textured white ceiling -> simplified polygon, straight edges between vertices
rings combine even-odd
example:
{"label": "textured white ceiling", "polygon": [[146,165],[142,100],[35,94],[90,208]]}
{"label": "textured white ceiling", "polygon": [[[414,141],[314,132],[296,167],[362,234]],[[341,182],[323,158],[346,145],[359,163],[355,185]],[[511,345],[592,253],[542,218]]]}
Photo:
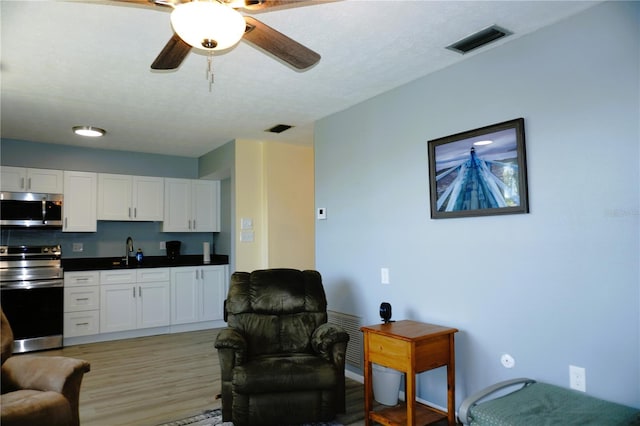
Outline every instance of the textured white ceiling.
{"label": "textured white ceiling", "polygon": [[[322,55],[320,63],[301,73],[242,41],[235,48],[214,57],[215,84],[211,93],[206,79],[206,56],[193,50],[176,71],[152,71],[149,66],[172,35],[168,8],[132,6],[110,1],[1,1],[0,5],[1,23],[1,132],[2,138],[192,157],[198,157],[233,139],[273,140],[302,144],[313,144],[313,122],[393,88],[510,41],[593,6],[596,2],[568,1],[394,1],[348,0],[307,6],[253,14],[257,18]],[[511,31],[515,34],[463,56],[444,47],[493,23]],[[70,133],[73,125],[92,125],[107,129],[107,135],[99,139],[85,139]],[[280,135],[263,131],[279,123],[296,126]]]}

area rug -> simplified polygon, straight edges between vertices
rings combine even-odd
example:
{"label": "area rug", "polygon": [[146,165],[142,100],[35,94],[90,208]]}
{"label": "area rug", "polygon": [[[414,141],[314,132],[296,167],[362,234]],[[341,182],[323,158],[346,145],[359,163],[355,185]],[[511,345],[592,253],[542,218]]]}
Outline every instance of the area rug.
{"label": "area rug", "polygon": [[[207,410],[200,414],[186,418],[158,425],[156,426],[233,426],[233,423],[229,422],[222,422],[222,414],[220,409],[215,409],[211,410]],[[342,423],[336,422],[330,422],[326,423],[314,423],[300,426],[342,426]]]}

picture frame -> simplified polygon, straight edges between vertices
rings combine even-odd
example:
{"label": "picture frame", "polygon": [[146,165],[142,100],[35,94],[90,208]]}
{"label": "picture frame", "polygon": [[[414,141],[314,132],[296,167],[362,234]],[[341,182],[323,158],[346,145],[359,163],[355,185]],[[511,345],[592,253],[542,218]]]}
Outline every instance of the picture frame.
{"label": "picture frame", "polygon": [[529,213],[526,159],[524,117],[503,122],[428,141],[429,177],[431,219]]}

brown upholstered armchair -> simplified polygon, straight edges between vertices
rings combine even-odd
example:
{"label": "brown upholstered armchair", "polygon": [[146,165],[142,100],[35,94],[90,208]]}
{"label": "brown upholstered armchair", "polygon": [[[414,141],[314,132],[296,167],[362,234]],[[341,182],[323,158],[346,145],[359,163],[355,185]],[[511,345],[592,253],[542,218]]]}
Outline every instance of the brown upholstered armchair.
{"label": "brown upholstered armchair", "polygon": [[327,323],[327,302],[320,274],[315,271],[302,271],[291,269],[257,270],[251,273],[237,272],[232,275],[225,311],[229,327],[220,331],[216,340],[221,369],[223,421],[233,421],[234,426],[262,426],[295,424],[333,420],[336,414],[345,412],[345,354],[349,335],[338,326]]}
{"label": "brown upholstered armchair", "polygon": [[33,426],[37,425],[58,426],[79,426],[79,394],[83,375],[90,370],[90,364],[86,361],[65,357],[22,355],[12,356],[13,348],[13,334],[4,313],[0,310],[1,318],[1,412],[0,425],[5,426]]}

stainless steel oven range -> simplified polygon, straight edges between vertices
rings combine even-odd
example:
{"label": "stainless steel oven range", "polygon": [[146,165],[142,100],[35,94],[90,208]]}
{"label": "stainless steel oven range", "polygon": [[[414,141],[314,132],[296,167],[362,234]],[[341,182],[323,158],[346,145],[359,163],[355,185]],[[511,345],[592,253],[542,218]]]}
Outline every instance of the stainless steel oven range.
{"label": "stainless steel oven range", "polygon": [[11,325],[14,336],[14,352],[25,352],[62,347],[63,337],[63,269],[61,263],[61,248],[58,244],[51,246],[0,246],[0,304]]}

